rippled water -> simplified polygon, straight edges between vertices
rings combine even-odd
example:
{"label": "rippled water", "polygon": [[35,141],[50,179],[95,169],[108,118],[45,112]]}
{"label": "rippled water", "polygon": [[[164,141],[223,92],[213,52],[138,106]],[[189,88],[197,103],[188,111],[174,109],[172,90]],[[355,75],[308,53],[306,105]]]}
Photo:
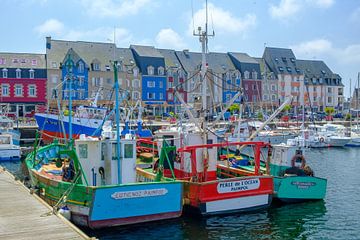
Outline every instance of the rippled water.
{"label": "rippled water", "polygon": [[[102,239],[137,239],[141,238],[154,239],[271,239],[360,239],[360,148],[341,148],[337,149],[313,149],[306,152],[307,163],[314,169],[316,176],[323,177],[328,179],[327,195],[324,201],[278,206],[273,207],[268,210],[257,213],[205,218],[184,217],[176,220],[142,224],[128,227],[111,228],[99,231],[85,230],[89,235]],[[9,163],[13,171],[19,167]]]}

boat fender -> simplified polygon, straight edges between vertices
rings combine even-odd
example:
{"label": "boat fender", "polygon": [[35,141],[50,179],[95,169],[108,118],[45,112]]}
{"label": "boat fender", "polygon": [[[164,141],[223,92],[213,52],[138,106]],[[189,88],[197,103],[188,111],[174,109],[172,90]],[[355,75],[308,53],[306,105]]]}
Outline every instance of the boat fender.
{"label": "boat fender", "polygon": [[322,136],[319,140],[321,143],[324,142],[324,138]]}
{"label": "boat fender", "polygon": [[306,165],[306,161],[303,155],[301,154],[297,154],[292,158],[291,162],[291,166],[294,167],[295,167],[295,164],[296,160],[300,159],[301,161],[301,167],[299,168],[304,169],[305,165]]}
{"label": "boat fender", "polygon": [[61,208],[60,208],[58,212],[68,220],[70,221],[71,217],[71,213],[70,209],[66,206],[65,206]]}

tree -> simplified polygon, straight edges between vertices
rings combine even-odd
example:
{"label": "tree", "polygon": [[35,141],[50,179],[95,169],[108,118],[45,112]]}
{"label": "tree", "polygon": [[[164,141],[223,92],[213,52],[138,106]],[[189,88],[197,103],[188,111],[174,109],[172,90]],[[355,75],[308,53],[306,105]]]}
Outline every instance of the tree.
{"label": "tree", "polygon": [[282,112],[283,110],[287,115],[290,109],[291,109],[291,105],[287,105],[283,108]]}
{"label": "tree", "polygon": [[230,112],[233,113],[236,111],[238,112],[240,109],[240,108],[239,104],[232,104],[229,108]]}
{"label": "tree", "polygon": [[336,110],[332,107],[326,107],[325,109],[325,113],[329,116],[331,116],[335,111]]}

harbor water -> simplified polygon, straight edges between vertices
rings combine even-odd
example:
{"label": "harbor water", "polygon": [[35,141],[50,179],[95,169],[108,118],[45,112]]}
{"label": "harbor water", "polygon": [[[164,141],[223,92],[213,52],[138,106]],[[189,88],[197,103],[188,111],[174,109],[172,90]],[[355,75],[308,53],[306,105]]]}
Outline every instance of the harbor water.
{"label": "harbor water", "polygon": [[[327,148],[307,150],[306,155],[307,163],[313,168],[316,176],[328,179],[327,193],[324,201],[302,203],[278,206],[274,206],[265,211],[255,213],[201,218],[190,216],[168,221],[138,224],[138,225],[95,230],[83,229],[88,235],[101,239],[170,239],[174,240],[179,239],[360,239],[360,182],[359,178],[360,166],[360,148]],[[13,172],[19,172],[19,163],[2,163]]]}

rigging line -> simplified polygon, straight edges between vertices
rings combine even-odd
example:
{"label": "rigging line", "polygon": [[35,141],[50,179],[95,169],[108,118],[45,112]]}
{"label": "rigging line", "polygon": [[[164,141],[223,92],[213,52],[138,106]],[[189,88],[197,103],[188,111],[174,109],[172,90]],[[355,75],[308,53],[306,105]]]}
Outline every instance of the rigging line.
{"label": "rigging line", "polygon": [[[208,78],[210,81],[211,82],[216,86],[224,90],[233,91],[241,91],[241,86],[238,86],[231,83],[227,83],[226,81],[226,85],[227,84],[234,87],[235,88],[228,88],[224,87],[219,84],[214,82],[211,78]],[[215,74],[214,76],[216,76]]]}
{"label": "rigging line", "polygon": [[182,85],[193,79],[200,71],[201,70],[197,70],[195,73],[188,78],[183,81],[185,82],[177,84],[174,88],[177,88]]}
{"label": "rigging line", "polygon": [[[225,81],[227,85],[229,85],[235,87],[235,89],[231,88],[225,88],[225,87],[222,89],[227,90],[233,90],[231,91],[241,90],[241,86],[239,86],[230,82],[229,84],[227,81],[227,80],[222,79],[222,81]],[[208,73],[216,77],[217,77],[216,73],[214,73],[210,71],[208,71]],[[218,84],[213,83],[216,85],[221,87],[223,87]],[[210,81],[213,81],[210,79],[209,77]],[[232,79],[227,79],[230,80]]]}

